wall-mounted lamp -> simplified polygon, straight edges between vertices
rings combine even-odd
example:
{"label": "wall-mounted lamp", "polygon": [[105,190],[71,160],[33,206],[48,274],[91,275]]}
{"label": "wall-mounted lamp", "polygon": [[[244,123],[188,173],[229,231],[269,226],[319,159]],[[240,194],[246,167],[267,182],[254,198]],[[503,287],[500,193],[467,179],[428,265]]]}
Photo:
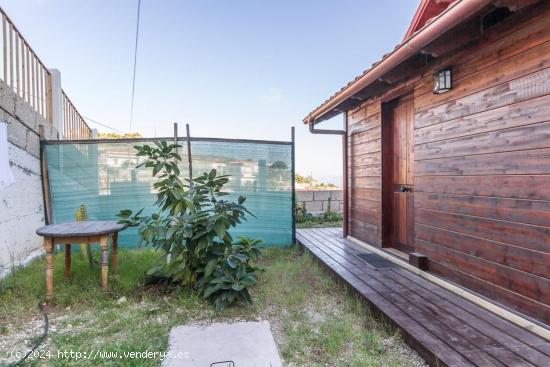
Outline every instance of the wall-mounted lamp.
{"label": "wall-mounted lamp", "polygon": [[437,94],[441,94],[450,91],[452,88],[452,70],[450,66],[446,68],[441,70],[437,72],[433,75],[433,92]]}

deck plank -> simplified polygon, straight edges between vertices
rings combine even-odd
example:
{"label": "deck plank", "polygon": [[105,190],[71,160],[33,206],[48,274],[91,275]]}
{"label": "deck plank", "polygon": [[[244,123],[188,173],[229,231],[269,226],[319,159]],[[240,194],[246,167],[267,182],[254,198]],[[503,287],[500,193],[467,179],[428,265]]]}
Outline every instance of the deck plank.
{"label": "deck plank", "polygon": [[422,355],[431,365],[464,366],[550,366],[550,342],[514,324],[403,268],[393,269],[375,269],[356,255],[368,251],[349,241],[343,239],[341,230],[337,228],[322,228],[320,229],[300,229],[297,233],[297,241],[364,297],[368,304],[395,323],[404,335],[406,341]]}

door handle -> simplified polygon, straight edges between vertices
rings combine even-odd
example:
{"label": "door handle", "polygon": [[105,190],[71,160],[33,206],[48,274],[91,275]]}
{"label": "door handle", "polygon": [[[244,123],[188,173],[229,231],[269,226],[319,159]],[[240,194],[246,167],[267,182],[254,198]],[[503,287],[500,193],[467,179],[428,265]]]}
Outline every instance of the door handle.
{"label": "door handle", "polygon": [[410,192],[411,190],[411,189],[405,186],[401,186],[400,188],[400,192]]}

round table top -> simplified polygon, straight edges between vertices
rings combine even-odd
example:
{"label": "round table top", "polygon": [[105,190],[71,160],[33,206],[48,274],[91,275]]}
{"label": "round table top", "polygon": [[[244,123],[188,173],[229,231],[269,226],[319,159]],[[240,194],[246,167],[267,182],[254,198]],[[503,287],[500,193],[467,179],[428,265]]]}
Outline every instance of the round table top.
{"label": "round table top", "polygon": [[57,238],[70,237],[78,237],[91,236],[104,235],[118,232],[126,228],[126,226],[119,224],[115,221],[82,221],[78,222],[70,222],[47,225],[40,228],[36,231],[37,234],[44,237],[53,237]]}

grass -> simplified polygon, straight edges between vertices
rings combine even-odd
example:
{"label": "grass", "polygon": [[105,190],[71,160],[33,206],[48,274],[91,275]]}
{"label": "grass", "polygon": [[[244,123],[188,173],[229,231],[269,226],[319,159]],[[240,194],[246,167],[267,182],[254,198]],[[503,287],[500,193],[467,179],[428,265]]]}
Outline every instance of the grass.
{"label": "grass", "polygon": [[[285,365],[304,366],[408,366],[418,359],[395,334],[371,317],[363,303],[352,296],[307,254],[301,254],[296,248],[278,249],[266,249],[261,264],[265,269],[259,276],[259,282],[251,291],[254,302],[252,306],[240,305],[219,313],[188,289],[167,293],[161,290],[144,287],[144,272],[155,263],[159,255],[151,250],[120,251],[120,275],[110,281],[111,291],[103,294],[99,285],[100,274],[98,269],[89,270],[87,263],[77,254],[73,254],[73,278],[67,282],[63,281],[63,260],[61,255],[55,255],[55,300],[48,310],[51,323],[50,333],[45,343],[40,348],[44,353],[51,351],[50,359],[32,360],[27,365],[75,365],[94,366],[102,364],[121,366],[155,366],[161,364],[158,359],[131,360],[127,359],[79,360],[58,358],[58,351],[83,351],[100,350],[104,352],[167,351],[169,331],[173,326],[198,322],[265,319],[269,321]],[[11,349],[21,350],[32,343],[41,330],[42,322],[36,304],[38,298],[45,294],[44,278],[44,262],[41,258],[0,283],[0,365],[7,360],[7,354]],[[124,296],[125,302],[119,301]]]}
{"label": "grass", "polygon": [[343,214],[339,213],[332,212],[327,215],[326,213],[320,216],[315,216],[309,215],[302,217],[297,218],[296,225],[297,228],[313,228],[336,227],[341,227],[343,222]]}

